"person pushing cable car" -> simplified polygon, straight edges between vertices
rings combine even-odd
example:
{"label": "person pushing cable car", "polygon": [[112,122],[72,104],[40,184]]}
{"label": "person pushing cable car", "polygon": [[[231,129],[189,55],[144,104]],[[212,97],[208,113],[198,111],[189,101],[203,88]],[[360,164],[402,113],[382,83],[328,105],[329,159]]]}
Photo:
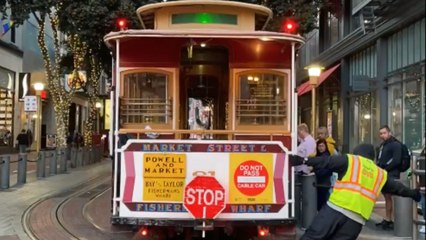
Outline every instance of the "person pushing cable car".
{"label": "person pushing cable car", "polygon": [[318,213],[311,224],[300,240],[325,240],[356,239],[361,231],[363,226],[370,216],[381,191],[404,197],[409,197],[417,202],[421,201],[423,197],[418,189],[413,190],[396,181],[387,177],[387,172],[376,165],[373,160],[375,155],[374,148],[371,144],[360,144],[354,149],[353,154],[349,154],[340,156],[320,157],[305,158],[295,155],[290,155],[289,160],[293,166],[297,166],[305,164],[314,168],[314,170],[325,169],[329,169],[338,174],[338,179],[335,184],[331,195],[327,203]]}

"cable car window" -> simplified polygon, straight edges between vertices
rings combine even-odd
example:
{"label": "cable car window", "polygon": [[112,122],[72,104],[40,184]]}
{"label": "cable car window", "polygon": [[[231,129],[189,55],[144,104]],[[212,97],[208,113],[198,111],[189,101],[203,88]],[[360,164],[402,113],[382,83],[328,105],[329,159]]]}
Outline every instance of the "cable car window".
{"label": "cable car window", "polygon": [[122,121],[121,124],[143,124],[147,123],[158,124],[167,124],[171,119],[171,101],[168,97],[168,83],[169,75],[164,73],[150,72],[138,72],[136,73],[129,73],[124,75],[124,81],[122,94],[120,112]]}
{"label": "cable car window", "polygon": [[285,74],[264,73],[255,72],[239,75],[239,97],[236,104],[236,113],[237,123],[240,125],[249,125],[253,126],[260,125],[282,125],[287,123],[287,83]]}

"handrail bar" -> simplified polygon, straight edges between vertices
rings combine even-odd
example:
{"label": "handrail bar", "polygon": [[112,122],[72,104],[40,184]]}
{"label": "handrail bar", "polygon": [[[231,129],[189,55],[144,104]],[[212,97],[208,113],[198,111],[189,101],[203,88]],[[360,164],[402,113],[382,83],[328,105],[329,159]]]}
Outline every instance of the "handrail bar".
{"label": "handrail bar", "polygon": [[120,134],[133,133],[154,133],[175,134],[173,133],[180,134],[221,134],[246,135],[250,134],[259,135],[266,135],[287,136],[291,136],[291,133],[287,131],[265,130],[196,130],[178,129],[172,130],[174,129],[125,129],[123,128],[118,130],[119,135]]}
{"label": "handrail bar", "polygon": [[[414,188],[418,188],[418,181],[417,181],[419,176],[425,176],[425,169],[418,169],[416,164],[420,161],[425,161],[425,156],[419,156],[421,157],[413,156],[412,155],[411,168],[412,175],[411,182],[411,187]],[[418,238],[418,225],[425,225],[425,221],[423,220],[418,220],[417,204],[413,204],[413,233],[412,235],[414,240]],[[425,195],[424,190],[425,190],[424,186],[419,188],[422,190]]]}

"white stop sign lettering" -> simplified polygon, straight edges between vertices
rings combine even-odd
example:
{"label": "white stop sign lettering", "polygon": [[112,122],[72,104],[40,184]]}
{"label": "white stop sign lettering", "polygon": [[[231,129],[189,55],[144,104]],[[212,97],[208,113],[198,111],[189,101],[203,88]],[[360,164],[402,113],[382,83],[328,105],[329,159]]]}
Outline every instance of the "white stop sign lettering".
{"label": "white stop sign lettering", "polygon": [[214,205],[214,206],[218,205],[218,203],[224,200],[224,196],[223,192],[219,190],[203,189],[199,189],[189,188],[187,191],[187,198],[185,199],[187,204],[191,205],[195,204],[200,205],[210,206]]}

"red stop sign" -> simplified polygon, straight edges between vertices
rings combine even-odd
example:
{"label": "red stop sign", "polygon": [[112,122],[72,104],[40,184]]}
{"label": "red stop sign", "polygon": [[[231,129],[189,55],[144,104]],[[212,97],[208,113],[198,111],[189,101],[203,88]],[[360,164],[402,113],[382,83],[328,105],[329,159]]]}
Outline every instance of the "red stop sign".
{"label": "red stop sign", "polygon": [[184,207],[191,213],[194,218],[214,219],[218,214],[224,210],[225,206],[225,191],[221,184],[213,177],[209,176],[196,176],[185,188],[184,203]]}

